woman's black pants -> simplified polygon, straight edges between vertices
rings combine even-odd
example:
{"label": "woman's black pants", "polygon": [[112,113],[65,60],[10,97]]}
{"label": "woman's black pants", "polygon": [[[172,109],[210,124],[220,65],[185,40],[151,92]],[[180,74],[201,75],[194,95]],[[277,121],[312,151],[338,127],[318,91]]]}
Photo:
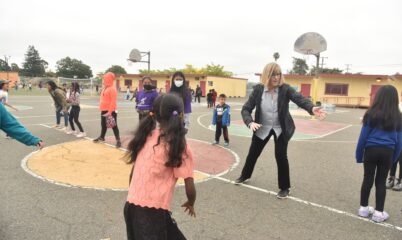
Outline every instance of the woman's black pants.
{"label": "woman's black pants", "polygon": [[290,179],[289,166],[287,154],[288,142],[285,138],[283,132],[278,139],[273,129],[268,136],[263,140],[256,136],[254,133],[251,144],[246,161],[242,171],[241,177],[248,179],[252,174],[257,160],[266,145],[272,136],[274,136],[275,146],[275,156],[277,164],[278,172],[278,183],[279,189],[283,190],[287,190],[291,187],[290,183]]}

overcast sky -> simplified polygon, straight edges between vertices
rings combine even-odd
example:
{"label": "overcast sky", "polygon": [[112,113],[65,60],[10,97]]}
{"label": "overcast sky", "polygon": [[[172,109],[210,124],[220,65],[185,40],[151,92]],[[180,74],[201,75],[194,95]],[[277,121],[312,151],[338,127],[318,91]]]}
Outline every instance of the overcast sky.
{"label": "overcast sky", "polygon": [[[277,51],[281,56],[278,62],[285,71],[291,69],[293,57],[306,57],[293,51],[293,43],[303,33],[313,31],[322,34],[328,42],[328,49],[324,54],[326,67],[337,67],[345,70],[345,64],[351,64],[351,71],[372,74],[387,74],[402,73],[402,1],[343,0],[331,1],[293,1],[285,0],[275,1],[185,0],[102,1],[68,0],[62,1],[48,0],[23,1],[19,0],[0,0],[0,56],[11,55],[10,62],[15,62],[21,66],[28,45],[34,45],[39,51],[42,58],[49,62],[49,67],[55,71],[56,61],[67,56],[79,59],[91,66],[94,73],[103,71],[113,64],[121,65],[130,73],[136,73],[139,68],[146,68],[146,64],[136,64],[130,67],[126,60],[131,49],[136,48],[142,51],[151,51],[151,69],[157,69],[173,67],[181,68],[186,64],[192,64],[196,67],[201,67],[211,62],[223,65],[238,76],[255,79],[252,73],[260,72],[266,63],[271,62],[273,53]],[[306,58],[309,64],[314,64],[315,57],[311,56]]]}

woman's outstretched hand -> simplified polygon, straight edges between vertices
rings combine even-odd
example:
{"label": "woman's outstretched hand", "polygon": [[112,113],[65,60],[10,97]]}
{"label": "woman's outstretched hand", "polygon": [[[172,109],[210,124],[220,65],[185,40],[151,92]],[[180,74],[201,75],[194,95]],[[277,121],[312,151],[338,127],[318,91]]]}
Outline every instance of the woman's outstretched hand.
{"label": "woman's outstretched hand", "polygon": [[188,210],[188,214],[191,216],[196,217],[196,215],[193,204],[191,204],[191,203],[187,201],[187,202],[184,203],[181,207],[185,208],[186,209],[183,211],[187,212]]}
{"label": "woman's outstretched hand", "polygon": [[262,125],[254,122],[252,122],[251,124],[250,122],[249,128],[254,132],[258,130]]}
{"label": "woman's outstretched hand", "polygon": [[327,114],[326,112],[322,111],[320,107],[313,107],[313,110],[312,110],[315,116],[319,118],[320,120],[324,120],[326,118]]}

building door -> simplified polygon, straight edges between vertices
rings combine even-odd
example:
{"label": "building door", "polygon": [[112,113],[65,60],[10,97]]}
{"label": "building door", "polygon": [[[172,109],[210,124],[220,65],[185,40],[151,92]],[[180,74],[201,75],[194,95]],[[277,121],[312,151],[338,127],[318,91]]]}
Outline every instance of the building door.
{"label": "building door", "polygon": [[311,96],[310,94],[311,88],[311,84],[301,84],[301,92],[302,96],[306,97],[310,97]]}
{"label": "building door", "polygon": [[120,91],[120,81],[118,78],[116,81],[116,87],[117,91]]}
{"label": "building door", "polygon": [[206,91],[206,82],[204,81],[200,81],[200,87],[202,91],[202,96],[205,97]]}
{"label": "building door", "polygon": [[379,88],[383,86],[381,85],[373,85],[371,86],[370,101],[370,106],[371,106],[379,89]]}
{"label": "building door", "polygon": [[139,80],[138,90],[141,91],[143,90],[143,84],[142,80]]}
{"label": "building door", "polygon": [[170,91],[170,82],[171,84],[170,80],[166,80],[165,89],[166,89],[166,93],[169,93]]}

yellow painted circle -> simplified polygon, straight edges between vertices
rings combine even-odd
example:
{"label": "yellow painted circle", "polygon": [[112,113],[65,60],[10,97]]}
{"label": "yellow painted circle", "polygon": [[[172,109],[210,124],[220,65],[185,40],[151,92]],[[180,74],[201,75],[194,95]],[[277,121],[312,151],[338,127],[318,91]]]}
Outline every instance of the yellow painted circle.
{"label": "yellow painted circle", "polygon": [[[33,175],[53,183],[68,186],[101,189],[127,190],[128,186],[129,176],[131,169],[131,165],[126,164],[124,160],[125,151],[102,144],[96,144],[89,140],[84,139],[52,146],[48,147],[29,156],[26,160],[26,169]],[[194,177],[196,181],[202,181],[207,179],[209,175],[199,172],[195,172]],[[178,183],[184,183],[180,179]]]}

